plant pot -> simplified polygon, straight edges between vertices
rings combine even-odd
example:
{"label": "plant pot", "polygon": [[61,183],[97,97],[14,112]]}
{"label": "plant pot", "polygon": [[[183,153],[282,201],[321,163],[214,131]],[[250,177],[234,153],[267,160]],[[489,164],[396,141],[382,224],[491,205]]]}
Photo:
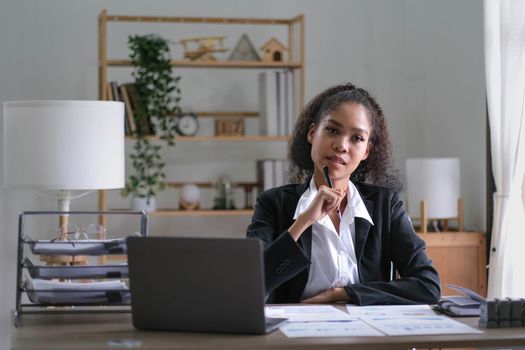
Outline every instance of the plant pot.
{"label": "plant pot", "polygon": [[146,198],[148,197],[132,197],[132,210],[135,211],[141,211],[152,212],[156,210],[156,198],[154,197]]}

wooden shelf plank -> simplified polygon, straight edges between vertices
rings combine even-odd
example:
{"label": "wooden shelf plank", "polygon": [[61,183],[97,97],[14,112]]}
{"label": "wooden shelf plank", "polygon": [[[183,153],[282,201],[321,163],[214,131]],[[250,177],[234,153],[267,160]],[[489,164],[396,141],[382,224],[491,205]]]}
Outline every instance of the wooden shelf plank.
{"label": "wooden shelf plank", "polygon": [[278,25],[288,25],[296,21],[298,17],[295,17],[291,19],[280,19],[258,18],[228,18],[206,17],[184,17],[162,16],[140,16],[118,15],[106,15],[106,21],[121,22],[138,22],[161,23],[171,22],[172,23],[200,23],[223,24],[237,24]]}
{"label": "wooden shelf plank", "polygon": [[243,209],[237,210],[188,210],[166,209],[158,209],[157,211],[147,214],[152,217],[175,216],[250,216],[253,214],[253,210],[247,210]]}
{"label": "wooden shelf plank", "polygon": [[254,118],[259,117],[259,112],[253,111],[196,111],[198,112],[194,112],[197,116],[198,117],[204,117],[225,118]]}
{"label": "wooden shelf plank", "polygon": [[[175,142],[183,141],[181,142],[190,141],[224,141],[247,142],[252,142],[257,141],[261,142],[274,141],[288,141],[289,137],[287,136],[261,136],[255,135],[251,136],[246,136],[176,136]],[[159,136],[147,136],[146,138],[149,140],[160,140]],[[129,136],[125,138],[134,140],[137,137]]]}
{"label": "wooden shelf plank", "polygon": [[[302,68],[302,64],[298,62],[273,62],[251,61],[200,61],[178,60],[171,60],[171,65],[181,69],[183,67],[200,68],[267,68],[271,69],[280,68],[297,69]],[[124,67],[131,66],[131,60],[119,59],[107,59],[105,63],[109,66]]]}
{"label": "wooden shelf plank", "polygon": [[[250,216],[254,213],[252,209],[245,209],[223,210],[204,209],[200,210],[183,210],[172,208],[159,208],[155,211],[146,213],[151,217],[168,217],[179,216],[183,217],[190,216]],[[112,209],[109,211],[129,211],[132,209]]]}
{"label": "wooden shelf plank", "polygon": [[[183,182],[178,182],[170,181],[172,182],[167,182],[165,183],[167,187],[172,188],[178,188],[190,183],[202,188],[215,188],[216,184],[215,182],[193,182],[189,181]],[[232,182],[231,185],[233,187],[255,187],[259,184],[256,182]]]}

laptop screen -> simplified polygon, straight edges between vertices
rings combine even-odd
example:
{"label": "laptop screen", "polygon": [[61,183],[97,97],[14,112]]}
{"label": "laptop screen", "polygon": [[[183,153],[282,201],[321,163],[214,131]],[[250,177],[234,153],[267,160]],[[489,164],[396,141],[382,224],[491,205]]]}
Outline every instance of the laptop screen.
{"label": "laptop screen", "polygon": [[199,238],[157,237],[129,237],[128,242],[128,254],[133,322],[138,329],[249,333],[264,333],[264,279],[262,242],[252,239],[221,239]]}

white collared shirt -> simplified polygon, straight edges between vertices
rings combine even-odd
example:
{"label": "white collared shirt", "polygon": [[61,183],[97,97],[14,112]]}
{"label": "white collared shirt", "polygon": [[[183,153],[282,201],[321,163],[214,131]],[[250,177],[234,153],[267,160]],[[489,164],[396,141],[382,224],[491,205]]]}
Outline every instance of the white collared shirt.
{"label": "white collared shirt", "polygon": [[[307,283],[301,299],[309,298],[329,288],[340,287],[359,282],[356,254],[354,246],[355,236],[355,217],[360,217],[367,220],[373,225],[372,220],[361,197],[353,183],[349,181],[346,207],[342,214],[338,233],[327,214],[312,225],[311,264]],[[307,209],[317,194],[317,188],[312,176],[309,188],[303,194],[299,200],[294,215],[294,220]]]}

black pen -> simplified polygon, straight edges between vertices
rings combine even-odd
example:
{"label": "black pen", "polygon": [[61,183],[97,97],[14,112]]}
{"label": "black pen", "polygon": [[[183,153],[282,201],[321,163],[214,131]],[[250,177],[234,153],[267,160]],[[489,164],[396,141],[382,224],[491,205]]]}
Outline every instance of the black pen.
{"label": "black pen", "polygon": [[[323,168],[323,172],[325,179],[327,183],[330,188],[333,188],[333,185],[331,179],[329,175],[328,168],[329,167],[325,166]],[[340,220],[341,220],[341,214],[338,206],[336,209],[336,211],[338,215]]]}

